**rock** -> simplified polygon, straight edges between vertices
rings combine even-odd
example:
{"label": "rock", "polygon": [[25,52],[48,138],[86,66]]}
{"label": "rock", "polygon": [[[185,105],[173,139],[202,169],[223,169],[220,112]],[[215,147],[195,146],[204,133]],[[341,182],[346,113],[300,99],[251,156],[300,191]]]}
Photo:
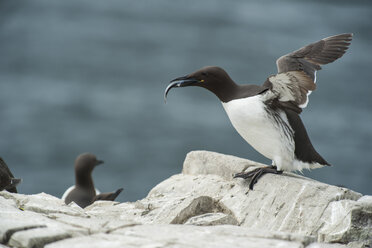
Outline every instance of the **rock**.
{"label": "rock", "polygon": [[161,247],[278,247],[286,247],[335,248],[340,247],[359,248],[371,246],[372,234],[372,196],[365,196],[347,189],[325,184],[291,173],[276,175],[269,174],[262,177],[256,185],[253,191],[248,188],[249,181],[231,178],[233,174],[246,170],[250,170],[262,165],[252,161],[212,152],[196,151],[188,154],[185,160],[182,174],[175,175],[155,186],[144,199],[134,202],[119,203],[108,201],[98,201],[83,209],[74,204],[66,205],[59,199],[44,193],[33,195],[14,194],[0,191],[0,244],[22,247],[136,247],[142,246]]}
{"label": "rock", "polygon": [[188,222],[184,223],[187,224],[201,226],[205,226],[224,225],[238,225],[238,224],[237,220],[230,215],[222,213],[206,213],[208,214],[204,214],[197,216],[192,217],[186,221]]}
{"label": "rock", "polygon": [[[266,165],[249,160],[240,158],[234,156],[221,154],[220,153],[204,151],[193,151],[188,153],[184,162],[183,167],[182,174],[187,175],[217,175],[227,180],[232,180],[234,174],[244,171],[249,167],[261,167]],[[225,162],[228,161],[228,163]]]}
{"label": "rock", "polygon": [[170,247],[201,247],[205,248],[212,247],[255,247],[259,248],[266,247],[276,247],[303,248],[304,244],[299,239],[298,241],[282,239],[287,237],[284,233],[282,237],[276,233],[268,233],[263,235],[258,232],[252,231],[248,229],[235,226],[217,226],[205,227],[185,225],[171,225],[140,225],[121,229],[109,234],[101,234],[78,238],[62,240],[46,246],[46,248],[61,248],[68,247],[73,248],[77,247],[81,248],[88,247]]}
{"label": "rock", "polygon": [[340,244],[336,244],[320,243],[313,243],[306,247],[307,248],[347,248],[347,246],[345,245]]}
{"label": "rock", "polygon": [[25,230],[42,227],[46,227],[46,225],[36,223],[36,222],[31,219],[27,219],[23,220],[18,219],[6,218],[6,219],[1,216],[0,217],[2,217],[0,235],[0,242],[4,244],[8,243],[8,242],[14,233]]}
{"label": "rock", "polygon": [[[361,195],[350,190],[321,183],[304,177],[289,173],[282,175],[265,175],[256,185],[253,191],[248,191],[248,182],[242,179],[230,180],[225,180],[228,176],[239,172],[244,168],[250,169],[248,165],[253,163],[250,161],[214,153],[202,152],[192,152],[187,155],[184,172],[188,174],[174,176],[158,185],[149,193],[148,198],[154,198],[169,199],[165,202],[170,203],[181,196],[188,200],[209,197],[213,203],[206,212],[219,212],[228,214],[238,221],[239,225],[266,230],[282,231],[312,236],[318,236],[318,230],[332,217],[323,214],[331,203],[346,199],[350,200],[351,204],[356,204]],[[211,175],[205,174],[209,165],[213,166],[214,160],[224,164],[223,169],[217,170]],[[184,213],[185,207],[181,204],[174,203],[167,209],[173,209],[169,212]],[[189,211],[187,217],[200,215],[200,213]],[[346,240],[332,238],[332,242],[346,242]],[[359,225],[367,233],[369,229],[363,226]],[[174,206],[181,209],[173,210]],[[216,173],[221,177],[215,177]],[[354,226],[350,222],[349,227]]]}
{"label": "rock", "polygon": [[366,248],[370,247],[370,245],[368,246],[365,244],[361,242],[352,242],[346,245],[337,243],[319,243],[315,242],[306,247],[307,248]]}
{"label": "rock", "polygon": [[[1,222],[0,229],[0,242],[3,244],[7,244],[18,247],[42,247],[46,243],[66,237],[73,237],[88,234],[88,231],[74,226],[65,224],[54,220],[47,215],[52,212],[57,213],[65,212],[76,217],[76,212],[72,209],[65,209],[68,207],[60,200],[53,204],[51,202],[59,199],[46,194],[30,195],[29,196],[18,194],[14,194],[3,191],[0,194],[0,207],[1,205],[0,218]],[[61,203],[60,205],[56,204]]]}
{"label": "rock", "polygon": [[5,191],[0,191],[0,195],[7,199],[11,199],[14,200],[20,209],[27,210],[34,212],[42,213],[46,214],[53,213],[62,213],[70,215],[80,216],[84,215],[84,211],[76,204],[72,204],[68,206],[60,199],[56,197],[49,195],[45,193],[41,193],[34,195],[30,198],[28,195],[18,194],[12,194]]}
{"label": "rock", "polygon": [[41,248],[45,245],[49,243],[53,242],[70,237],[72,236],[65,231],[58,228],[35,228],[33,229],[25,230],[17,232],[12,236],[9,242],[10,246],[20,247],[35,248]]}
{"label": "rock", "polygon": [[[183,177],[183,183],[178,179],[179,188],[185,185],[182,195],[207,195],[223,206],[225,212],[230,212],[238,221],[240,225],[255,228],[303,234],[317,237],[319,229],[324,230],[320,234],[319,241],[340,242],[345,243],[356,240],[366,240],[371,239],[371,223],[372,217],[369,209],[372,205],[368,196],[362,198],[360,194],[347,189],[329,185],[290,173],[283,175],[265,175],[255,186],[253,191],[248,190],[248,182],[242,179],[212,182],[210,175],[205,175],[201,181],[196,176],[205,174],[209,167],[213,168],[215,161],[222,165],[211,174],[217,174],[226,179],[231,175],[239,172],[244,168],[251,169],[249,165],[256,166],[254,162],[214,153],[197,151],[189,153],[185,161],[183,173],[191,174],[195,176],[194,180],[199,184],[197,190],[189,184],[190,179]],[[348,212],[350,216],[348,220],[344,219],[341,213],[336,220],[335,214],[331,215],[333,208],[338,205],[348,202],[348,209],[353,210]],[[167,187],[173,183],[164,181],[149,193],[156,191],[156,194],[163,194],[165,198],[169,189],[163,189],[162,184]],[[366,202],[363,206],[357,201],[360,197],[360,202]],[[332,232],[332,227],[335,231],[337,225],[337,231]],[[231,189],[225,187],[230,184]]]}
{"label": "rock", "polygon": [[212,213],[219,212],[229,214],[231,214],[231,211],[218,201],[231,189],[232,184],[227,182],[219,176],[211,175],[198,176],[180,175],[176,175],[167,180],[164,181],[151,190],[146,200],[151,202],[152,208],[150,215],[155,223],[162,223],[183,224],[191,217],[206,213]]}
{"label": "rock", "polygon": [[337,242],[348,243],[353,241],[368,240],[372,240],[372,205],[371,196],[364,196],[357,201],[343,200],[331,202],[325,211],[320,221],[324,222],[324,226],[319,231],[318,241],[322,242]]}

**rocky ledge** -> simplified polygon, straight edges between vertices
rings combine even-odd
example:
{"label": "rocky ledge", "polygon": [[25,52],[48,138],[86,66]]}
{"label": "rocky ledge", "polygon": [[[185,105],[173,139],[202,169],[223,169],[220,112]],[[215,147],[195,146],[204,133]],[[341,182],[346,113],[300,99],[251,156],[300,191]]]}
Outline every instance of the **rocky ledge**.
{"label": "rocky ledge", "polygon": [[372,233],[372,196],[365,196],[347,189],[326,184],[294,174],[288,173],[281,175],[268,174],[261,178],[253,190],[249,190],[247,181],[240,179],[233,179],[231,175],[244,170],[251,170],[262,164],[232,156],[203,151],[189,152],[185,160],[182,173],[171,177],[158,185],[150,191],[147,197],[136,202],[121,203],[105,201],[98,201],[83,210],[74,203],[65,206],[62,200],[47,194],[26,195],[9,193],[4,191],[0,192],[0,247],[46,247],[50,248],[65,247],[180,247],[296,247],[323,248],[352,247],[358,248],[371,247]]}

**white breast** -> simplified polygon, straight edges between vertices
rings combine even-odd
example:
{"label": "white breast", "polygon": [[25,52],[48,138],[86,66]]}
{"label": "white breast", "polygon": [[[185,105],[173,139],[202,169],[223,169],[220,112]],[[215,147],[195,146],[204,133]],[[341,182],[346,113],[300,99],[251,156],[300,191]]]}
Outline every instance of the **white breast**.
{"label": "white breast", "polygon": [[280,127],[280,122],[287,124],[287,132],[293,132],[290,128],[285,114],[284,112],[279,114],[276,118],[281,120],[274,120],[274,117],[269,115],[265,108],[261,94],[256,96],[233,100],[222,104],[232,124],[239,134],[255,149],[263,155],[273,161],[279,170],[291,170],[291,168],[284,168],[288,166],[292,167],[292,162],[294,158],[294,141],[291,135],[286,134],[286,130]]}

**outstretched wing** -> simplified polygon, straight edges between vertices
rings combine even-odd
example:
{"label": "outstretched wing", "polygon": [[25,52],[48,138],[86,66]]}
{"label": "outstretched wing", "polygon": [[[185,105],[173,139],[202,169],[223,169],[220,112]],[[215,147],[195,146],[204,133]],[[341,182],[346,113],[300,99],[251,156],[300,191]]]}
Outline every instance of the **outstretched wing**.
{"label": "outstretched wing", "polygon": [[278,70],[278,74],[272,76],[265,82],[266,86],[270,86],[271,90],[277,95],[280,102],[286,102],[298,108],[297,112],[301,112],[301,108],[305,108],[308,101],[308,96],[316,87],[316,71],[321,69],[321,65],[330,63],[341,57],[345,53],[349,46],[352,39],[352,34],[341,34],[326,38],[314,43],[308,45],[298,50],[281,57],[276,61]]}

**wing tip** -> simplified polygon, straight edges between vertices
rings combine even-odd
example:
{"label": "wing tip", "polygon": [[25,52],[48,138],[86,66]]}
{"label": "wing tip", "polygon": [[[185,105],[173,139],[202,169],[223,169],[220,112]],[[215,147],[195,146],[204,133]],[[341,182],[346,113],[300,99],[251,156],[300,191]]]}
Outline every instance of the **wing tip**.
{"label": "wing tip", "polygon": [[339,34],[327,37],[323,39],[324,41],[335,40],[341,40],[346,42],[350,42],[352,39],[354,35],[353,33],[341,33],[343,34]]}

